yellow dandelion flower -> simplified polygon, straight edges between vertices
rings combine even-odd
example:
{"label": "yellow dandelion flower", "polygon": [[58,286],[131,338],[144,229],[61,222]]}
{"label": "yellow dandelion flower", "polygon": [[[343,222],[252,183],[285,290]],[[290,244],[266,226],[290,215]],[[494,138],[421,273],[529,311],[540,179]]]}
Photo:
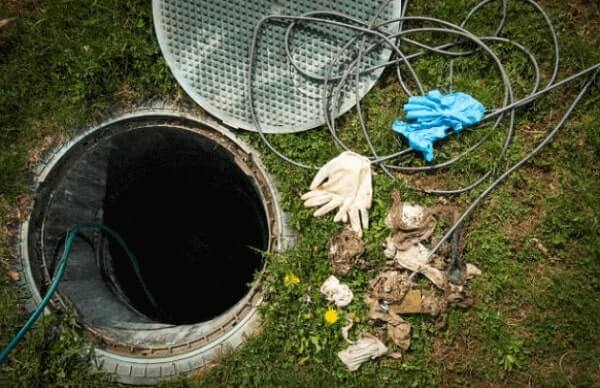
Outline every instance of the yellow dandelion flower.
{"label": "yellow dandelion flower", "polygon": [[329,324],[331,325],[337,322],[338,318],[339,318],[337,310],[333,309],[334,308],[330,308],[325,312],[324,317],[325,321]]}
{"label": "yellow dandelion flower", "polygon": [[289,287],[289,286],[298,284],[300,281],[299,277],[291,273],[289,273],[285,275],[284,280],[284,285]]}

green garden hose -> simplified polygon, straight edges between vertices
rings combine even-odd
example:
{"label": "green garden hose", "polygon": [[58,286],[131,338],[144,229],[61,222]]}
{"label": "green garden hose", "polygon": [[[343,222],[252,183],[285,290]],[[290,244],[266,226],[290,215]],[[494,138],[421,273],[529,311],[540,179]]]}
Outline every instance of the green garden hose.
{"label": "green garden hose", "polygon": [[63,254],[61,258],[55,275],[46,293],[39,304],[31,314],[19,331],[9,342],[4,348],[0,354],[0,364],[3,364],[7,359],[10,353],[23,338],[37,320],[44,310],[55,292],[65,272],[66,267],[73,245],[75,239],[82,229],[98,229],[104,232],[116,241],[125,252],[143,289],[146,296],[151,304],[158,309],[158,306],[154,297],[143,280],[137,260],[133,253],[119,234],[105,225],[93,223],[79,223],[67,232]]}

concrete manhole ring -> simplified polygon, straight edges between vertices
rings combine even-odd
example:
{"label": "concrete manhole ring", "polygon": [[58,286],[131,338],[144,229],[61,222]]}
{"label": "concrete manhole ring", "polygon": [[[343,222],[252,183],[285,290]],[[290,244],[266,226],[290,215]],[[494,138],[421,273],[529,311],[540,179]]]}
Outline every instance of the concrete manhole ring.
{"label": "concrete manhole ring", "polygon": [[82,326],[103,345],[93,349],[95,363],[124,383],[151,384],[170,377],[202,368],[229,350],[239,346],[258,326],[257,306],[262,300],[260,275],[264,272],[265,264],[258,250],[279,251],[287,248],[294,239],[285,222],[274,185],[254,150],[217,124],[169,110],[153,110],[128,114],[90,129],[58,149],[37,172],[35,183],[35,199],[30,217],[22,226],[19,246],[21,257],[21,285],[31,309],[39,302],[62,247],[66,231],[79,222],[103,223],[118,232],[136,254],[144,280],[156,299],[160,309],[148,304],[133,273],[118,246],[98,232],[88,231],[75,244],[65,275],[52,304],[52,309],[68,309],[74,313]]}

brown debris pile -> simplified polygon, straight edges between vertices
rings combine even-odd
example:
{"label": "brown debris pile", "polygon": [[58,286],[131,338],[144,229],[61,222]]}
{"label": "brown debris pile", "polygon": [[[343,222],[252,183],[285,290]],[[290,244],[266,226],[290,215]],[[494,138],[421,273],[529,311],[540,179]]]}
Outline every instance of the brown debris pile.
{"label": "brown debris pile", "polygon": [[327,245],[327,249],[328,255],[331,261],[333,275],[343,276],[349,273],[352,268],[357,267],[361,268],[365,266],[365,262],[359,259],[363,254],[365,250],[363,240],[350,227],[346,227],[340,232],[331,238]]}
{"label": "brown debris pile", "polygon": [[[437,224],[436,216],[452,226],[458,218],[458,210],[446,203],[441,203],[431,209],[401,201],[399,192],[394,192],[392,206],[385,221],[390,230],[390,235],[386,240],[384,247],[384,254],[389,260],[385,268],[370,281],[363,298],[368,308],[368,319],[374,323],[384,324],[374,330],[394,343],[402,350],[406,350],[410,347],[411,335],[411,323],[403,319],[404,314],[422,314],[432,316],[436,329],[445,326],[448,311],[450,307],[469,308],[473,303],[473,297],[466,285],[466,281],[481,274],[480,270],[472,264],[452,265],[450,258],[463,250],[462,231],[456,232],[452,242],[443,245],[437,254],[432,255],[425,245],[432,236]],[[367,268],[361,257],[366,249],[360,237],[349,228],[345,228],[328,242],[327,248],[332,267],[332,272],[337,275],[347,275],[352,268]],[[337,354],[350,370],[356,370],[360,365],[368,360],[383,356],[395,358],[401,357],[401,353],[389,353],[383,342],[371,334],[363,334],[357,342],[348,341],[348,332],[352,326],[351,323],[342,330],[344,338],[352,345]],[[416,286],[412,278],[417,274],[421,274],[431,282],[429,287]],[[454,272],[461,280],[459,285],[450,275]]]}
{"label": "brown debris pile", "polygon": [[[432,261],[428,260],[429,251],[421,244],[414,245],[405,250],[399,250],[395,248],[391,239],[388,239],[387,245],[384,254],[393,261],[393,264],[407,270],[420,273],[427,277],[434,284],[442,290],[446,288],[448,282],[445,274],[440,269],[435,267]],[[435,263],[441,264],[438,259]]]}
{"label": "brown debris pile", "polygon": [[433,317],[444,316],[448,305],[443,298],[436,295],[432,292],[423,292],[418,289],[411,289],[411,284],[408,273],[404,271],[389,270],[380,273],[370,282],[367,292],[364,296],[364,300],[369,309],[368,316],[369,320],[384,322],[386,325],[388,337],[402,349],[407,350],[410,345],[410,323],[401,318],[401,314],[427,314]]}
{"label": "brown debris pile", "polygon": [[397,271],[382,272],[374,279],[370,283],[367,292],[364,296],[364,300],[369,308],[368,318],[372,320],[385,322],[387,326],[387,333],[389,338],[401,348],[405,350],[410,346],[410,324],[402,319],[390,306],[393,306],[404,299],[410,287],[410,282],[406,273]]}
{"label": "brown debris pile", "polygon": [[[368,318],[375,322],[383,322],[387,331],[387,336],[404,351],[410,347],[410,324],[401,317],[405,314],[426,314],[435,319],[435,326],[441,329],[445,324],[448,309],[452,306],[464,308],[473,305],[473,297],[465,285],[456,285],[449,282],[447,276],[448,264],[443,256],[429,254],[429,250],[422,244],[432,236],[437,222],[433,215],[438,215],[450,222],[456,220],[457,210],[443,203],[433,210],[401,201],[399,193],[394,191],[392,207],[386,219],[386,224],[392,232],[386,241],[384,255],[390,259],[386,268],[372,279],[364,296],[364,300],[369,309]],[[415,288],[412,278],[415,273],[420,273],[431,281],[432,287],[420,289]],[[461,270],[464,274],[464,278],[468,279],[481,274],[480,270],[472,264],[468,264]]]}
{"label": "brown debris pile", "polygon": [[392,193],[393,203],[385,221],[392,234],[390,238],[396,249],[405,250],[416,244],[429,238],[432,234],[436,225],[436,221],[431,211],[420,206],[401,201],[399,192],[395,191]]}
{"label": "brown debris pile", "polygon": [[403,299],[410,287],[410,283],[407,273],[393,270],[379,273],[378,276],[369,283],[368,292],[368,296],[375,299],[380,300],[386,303],[394,303]]}

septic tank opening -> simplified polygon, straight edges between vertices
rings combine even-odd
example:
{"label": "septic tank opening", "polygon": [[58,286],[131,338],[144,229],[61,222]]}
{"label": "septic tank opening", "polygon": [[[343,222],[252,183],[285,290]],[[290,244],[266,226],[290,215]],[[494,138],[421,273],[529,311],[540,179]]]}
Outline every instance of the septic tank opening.
{"label": "septic tank opening", "polygon": [[[95,229],[86,229],[74,240],[68,264],[50,307],[70,311],[86,331],[99,339],[94,346],[94,365],[114,375],[121,382],[146,385],[177,373],[199,369],[220,358],[225,350],[236,348],[259,328],[257,306],[262,302],[261,277],[266,265],[259,251],[278,252],[294,243],[293,235],[287,227],[273,183],[254,150],[220,125],[165,110],[129,114],[87,130],[54,152],[36,175],[35,199],[31,213],[21,229],[20,248],[23,268],[24,302],[30,308],[38,304],[51,278],[64,245],[66,231],[81,223],[102,224],[119,233],[137,258],[130,262],[112,239]],[[152,305],[131,265],[137,261],[144,284],[157,303]]]}
{"label": "septic tank opening", "polygon": [[155,298],[157,307],[150,303],[124,250],[113,239],[109,243],[109,260],[107,264],[116,289],[123,294],[133,308],[157,321],[175,324],[189,324],[210,320],[233,306],[247,293],[254,274],[261,267],[262,261],[259,250],[266,250],[268,245],[268,226],[261,197],[252,180],[242,171],[229,151],[210,139],[181,131],[165,128],[141,130],[124,134],[114,140],[117,150],[127,150],[126,158],[121,151],[111,152],[108,157],[106,192],[103,209],[104,223],[118,232],[138,258],[140,271],[147,288]]}
{"label": "septic tank opening", "polygon": [[[130,259],[114,239],[89,231],[76,241],[59,291],[75,308],[81,320],[96,328],[106,328],[114,338],[114,328],[137,328],[155,323],[177,325],[202,323],[221,316],[232,308],[239,309],[241,301],[248,295],[254,275],[264,267],[261,252],[269,250],[270,234],[265,190],[261,188],[261,176],[251,160],[235,143],[216,131],[183,129],[176,119],[173,124],[136,123],[132,121],[102,128],[74,144],[51,171],[39,194],[40,199],[32,221],[33,241],[40,241],[39,247],[31,251],[43,253],[39,268],[54,268],[56,252],[60,252],[66,231],[82,221],[102,224],[118,233],[136,257],[143,284],[138,277]],[[148,290],[157,303],[149,303]]]}

